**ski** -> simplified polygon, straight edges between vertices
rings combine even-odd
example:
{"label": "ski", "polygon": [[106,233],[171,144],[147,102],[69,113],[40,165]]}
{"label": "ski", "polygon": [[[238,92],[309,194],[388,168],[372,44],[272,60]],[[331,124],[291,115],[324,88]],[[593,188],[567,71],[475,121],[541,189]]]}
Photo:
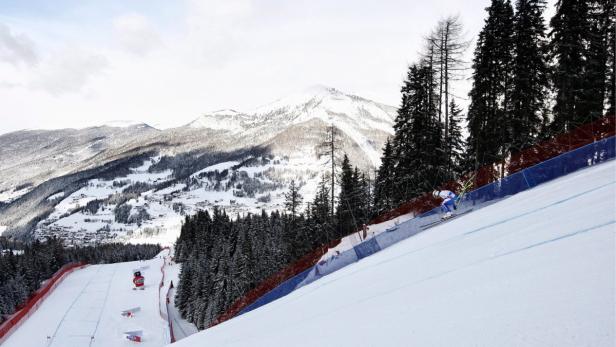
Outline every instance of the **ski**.
{"label": "ski", "polygon": [[463,212],[455,214],[448,218],[444,218],[430,223],[428,223],[419,227],[422,230],[444,223],[456,218],[457,217],[463,215],[472,211],[474,209],[470,209]]}
{"label": "ski", "polygon": [[463,183],[459,194],[454,203],[454,206],[458,207],[458,204],[462,199],[465,195],[468,190],[473,186],[473,181],[476,175],[475,171],[467,181]]}

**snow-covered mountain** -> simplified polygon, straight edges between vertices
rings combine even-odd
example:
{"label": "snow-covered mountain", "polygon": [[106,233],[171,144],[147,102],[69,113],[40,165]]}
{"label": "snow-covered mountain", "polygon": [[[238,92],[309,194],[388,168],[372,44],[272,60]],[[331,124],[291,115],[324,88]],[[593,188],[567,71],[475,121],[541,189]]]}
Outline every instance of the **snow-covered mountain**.
{"label": "snow-covered mountain", "polygon": [[[380,160],[381,149],[387,137],[391,135],[396,108],[326,87],[317,86],[246,112],[227,109],[205,114],[184,126],[161,130],[142,124],[126,123],[82,129],[22,131],[0,136],[0,229],[9,234],[47,236],[58,235],[83,240],[99,240],[113,238],[151,237],[153,233],[161,234],[162,239],[173,240],[184,214],[219,206],[232,213],[241,213],[280,209],[284,191],[291,180],[299,181],[306,201],[310,201],[323,174],[327,174],[331,166],[324,146],[332,125],[336,128],[337,160],[344,154],[348,155],[352,163],[372,175]],[[129,207],[127,219],[117,220],[116,209]]]}
{"label": "snow-covered mountain", "polygon": [[325,128],[333,124],[342,133],[343,137],[347,137],[359,147],[365,159],[356,158],[356,162],[361,161],[364,166],[375,166],[380,163],[381,147],[384,137],[393,133],[392,125],[396,112],[396,108],[342,92],[334,88],[318,85],[247,112],[239,112],[232,110],[222,110],[204,115],[187,125],[193,128],[207,128],[215,130],[225,130],[231,133],[241,133],[246,136],[257,141],[265,142],[294,127],[301,127],[306,124],[319,128]]}

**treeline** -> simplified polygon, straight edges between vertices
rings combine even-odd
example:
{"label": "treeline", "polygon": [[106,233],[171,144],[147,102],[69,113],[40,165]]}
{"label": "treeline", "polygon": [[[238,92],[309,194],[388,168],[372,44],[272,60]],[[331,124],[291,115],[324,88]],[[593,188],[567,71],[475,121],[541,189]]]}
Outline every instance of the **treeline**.
{"label": "treeline", "polygon": [[19,244],[4,241],[0,250],[0,324],[9,315],[26,302],[28,298],[41,286],[42,282],[48,279],[65,264],[83,261],[92,264],[111,263],[147,259],[151,259],[160,252],[160,245],[107,244],[94,247],[92,246],[67,249],[62,246],[62,241],[54,238],[42,243],[37,241],[31,244]]}
{"label": "treeline", "polygon": [[[402,97],[394,127],[396,133],[385,146],[375,185],[375,209],[380,212],[389,210],[448,181],[459,179],[463,173],[492,164],[490,181],[506,176],[510,168],[520,167],[531,158],[522,156],[511,162],[512,156],[543,140],[614,113],[614,79],[615,23],[614,2],[609,0],[559,0],[548,30],[543,17],[545,6],[544,0],[517,0],[514,7],[509,0],[491,0],[484,26],[479,35],[472,62],[472,86],[468,111],[464,118],[450,89],[450,80],[455,80],[464,69],[463,52],[468,43],[461,38],[462,27],[457,17],[444,18],[426,39],[426,47],[420,61],[410,66],[401,91]],[[465,117],[469,136],[465,139],[462,125]]]}
{"label": "treeline", "polygon": [[268,277],[320,246],[340,238],[367,221],[371,214],[371,198],[368,179],[356,168],[352,168],[346,155],[341,165],[340,184],[336,212],[332,212],[329,183],[325,176],[320,181],[315,198],[303,208],[303,199],[295,182],[291,182],[289,190],[285,197],[285,212],[281,213],[277,211],[270,214],[240,216],[232,220],[225,212],[215,208],[212,214],[202,211],[193,216],[187,216],[175,246],[176,261],[183,263],[176,298],[176,304],[184,318],[193,323],[200,329],[207,327],[236,301]]}

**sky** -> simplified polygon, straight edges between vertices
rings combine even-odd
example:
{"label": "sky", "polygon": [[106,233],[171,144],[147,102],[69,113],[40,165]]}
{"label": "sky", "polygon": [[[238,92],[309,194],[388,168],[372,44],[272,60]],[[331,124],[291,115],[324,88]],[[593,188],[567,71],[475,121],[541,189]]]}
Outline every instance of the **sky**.
{"label": "sky", "polygon": [[[465,28],[465,36],[473,42],[483,25],[488,0],[438,0],[434,1],[402,0],[369,1],[365,0],[175,0],[3,0],[0,4],[0,134],[22,129],[82,128],[117,121],[139,121],[161,128],[181,126],[207,112],[228,108],[240,111],[247,111],[314,85],[324,85],[394,106],[399,105],[400,89],[408,65],[418,60],[424,37],[436,26],[438,20],[449,15],[458,15]],[[467,79],[456,83],[454,93],[465,106],[470,83]],[[472,56],[472,44],[467,53],[468,61]]]}

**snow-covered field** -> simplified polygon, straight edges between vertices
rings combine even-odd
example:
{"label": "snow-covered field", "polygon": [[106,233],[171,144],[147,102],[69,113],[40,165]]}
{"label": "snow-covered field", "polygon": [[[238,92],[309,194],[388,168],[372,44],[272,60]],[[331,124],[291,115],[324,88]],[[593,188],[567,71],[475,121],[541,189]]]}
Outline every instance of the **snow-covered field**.
{"label": "snow-covered field", "polygon": [[[92,265],[72,273],[55,289],[32,316],[26,320],[20,328],[12,334],[2,347],[27,347],[44,346],[48,347],[119,346],[129,346],[134,344],[124,337],[123,333],[128,331],[143,330],[143,339],[142,346],[162,346],[169,342],[167,323],[160,317],[159,310],[158,285],[161,279],[160,267],[163,263],[162,257],[168,253],[165,249],[157,258],[151,260],[102,265]],[[145,279],[145,290],[132,290],[133,269],[141,268]],[[140,311],[130,318],[121,316],[121,311],[140,306]]]}
{"label": "snow-covered field", "polygon": [[[257,157],[256,163],[243,165],[238,161],[221,162],[193,173],[188,180],[177,181],[162,189],[152,189],[141,193],[125,202],[131,207],[130,215],[134,216],[145,210],[149,217],[141,222],[122,223],[117,220],[113,212],[117,205],[112,198],[122,194],[123,190],[135,183],[147,184],[153,187],[172,180],[172,174],[170,170],[158,173],[149,172],[150,167],[159,161],[159,156],[145,161],[142,166],[132,169],[130,174],[110,180],[92,179],[82,188],[67,196],[62,191],[47,198],[58,202],[51,214],[37,225],[35,235],[42,240],[50,236],[57,236],[63,238],[67,244],[90,244],[104,242],[158,243],[169,246],[173,244],[179,235],[181,225],[186,215],[194,214],[199,210],[211,210],[216,206],[224,210],[234,218],[239,214],[260,213],[262,209],[268,212],[284,209],[283,202],[288,183],[293,179],[301,186],[300,193],[306,198],[306,202],[311,201],[316,191],[320,170],[327,166],[326,159],[318,161],[306,157],[292,158],[283,158],[275,157],[270,160]],[[252,197],[240,194],[242,185],[256,185],[255,181],[262,186],[270,187],[266,191],[257,193]],[[104,201],[95,213],[80,208],[95,200]],[[227,171],[224,177],[219,173]],[[267,195],[268,199],[259,200]]]}
{"label": "snow-covered field", "polygon": [[178,342],[172,346],[502,346],[613,346],[615,339],[615,307],[616,161],[610,161],[543,185],[419,234],[308,285],[272,303]]}

